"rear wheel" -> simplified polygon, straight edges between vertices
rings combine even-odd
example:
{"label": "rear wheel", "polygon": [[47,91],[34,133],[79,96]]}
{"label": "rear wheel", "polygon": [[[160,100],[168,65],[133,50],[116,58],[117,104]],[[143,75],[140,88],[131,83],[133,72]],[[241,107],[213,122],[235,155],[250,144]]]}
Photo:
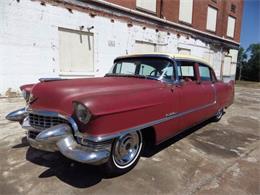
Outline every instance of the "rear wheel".
{"label": "rear wheel", "polygon": [[213,121],[218,122],[222,117],[224,113],[224,109],[220,109],[216,114],[213,119]]}
{"label": "rear wheel", "polygon": [[120,137],[114,141],[112,148],[110,159],[108,161],[105,165],[105,170],[109,177],[110,176],[116,176],[125,173],[133,168],[137,163],[140,157],[140,154],[142,150],[143,146],[143,140],[142,135],[140,131],[136,131],[138,132],[129,133]]}

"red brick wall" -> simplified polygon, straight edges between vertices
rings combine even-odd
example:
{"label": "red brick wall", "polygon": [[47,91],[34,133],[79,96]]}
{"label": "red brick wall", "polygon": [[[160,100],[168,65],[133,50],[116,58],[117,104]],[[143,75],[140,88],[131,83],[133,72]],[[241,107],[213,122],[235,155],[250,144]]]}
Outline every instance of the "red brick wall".
{"label": "red brick wall", "polygon": [[[227,26],[227,19],[229,15],[234,17],[236,20],[235,27],[235,31],[233,40],[239,42],[240,40],[241,22],[242,18],[243,6],[243,0],[193,0],[193,9],[192,24],[184,24],[199,30],[223,37],[229,38],[226,36]],[[161,18],[164,18],[170,21],[178,23],[183,23],[179,21],[179,0],[157,0],[157,11],[156,15]],[[216,32],[211,32],[206,29],[207,16],[207,12],[208,6],[212,6],[218,10],[217,21]],[[107,1],[119,5],[132,9],[136,9],[136,0],[106,0]],[[231,12],[231,4],[234,4],[236,7],[236,13]]]}

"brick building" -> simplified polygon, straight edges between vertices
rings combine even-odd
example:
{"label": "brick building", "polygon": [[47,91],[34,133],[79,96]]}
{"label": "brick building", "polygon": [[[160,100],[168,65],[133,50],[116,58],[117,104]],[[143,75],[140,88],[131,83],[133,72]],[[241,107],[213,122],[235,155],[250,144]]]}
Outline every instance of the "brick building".
{"label": "brick building", "polygon": [[243,0],[6,0],[0,2],[0,96],[8,95],[9,91],[18,92],[18,88],[21,84],[35,82],[42,77],[60,77],[69,78],[102,76],[111,68],[114,58],[120,55],[143,52],[164,52],[189,54],[203,58],[211,64],[219,78],[226,80],[234,79],[240,38],[240,34],[243,5]]}

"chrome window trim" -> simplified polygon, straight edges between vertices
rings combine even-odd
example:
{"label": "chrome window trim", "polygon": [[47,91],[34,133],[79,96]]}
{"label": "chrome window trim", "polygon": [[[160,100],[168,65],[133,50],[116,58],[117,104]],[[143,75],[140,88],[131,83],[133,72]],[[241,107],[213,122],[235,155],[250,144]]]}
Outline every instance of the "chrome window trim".
{"label": "chrome window trim", "polygon": [[174,80],[165,79],[161,76],[164,76],[162,75],[158,78],[154,80],[156,80],[167,83],[171,84],[175,84],[178,83],[177,66],[175,59],[170,56],[163,54],[144,54],[141,56],[137,54],[137,55],[126,56],[122,56],[115,59],[112,68],[114,68],[115,63],[119,60],[131,59],[136,58],[158,58],[165,59],[172,63],[174,70]]}
{"label": "chrome window trim", "polygon": [[143,124],[129,128],[121,130],[120,132],[107,135],[95,136],[85,133],[81,133],[79,130],[77,125],[75,121],[72,117],[63,115],[59,113],[55,112],[40,110],[34,110],[28,109],[27,111],[30,113],[37,114],[45,116],[49,116],[60,117],[68,121],[70,125],[71,125],[74,132],[74,136],[82,138],[82,139],[87,141],[88,140],[94,142],[101,142],[113,139],[131,132],[146,128],[152,126],[157,125],[161,123],[166,122],[185,115],[205,109],[212,106],[216,104],[216,99],[215,101],[206,105],[191,109],[188,110],[183,112],[175,113],[170,113],[166,114],[163,118],[156,120]]}

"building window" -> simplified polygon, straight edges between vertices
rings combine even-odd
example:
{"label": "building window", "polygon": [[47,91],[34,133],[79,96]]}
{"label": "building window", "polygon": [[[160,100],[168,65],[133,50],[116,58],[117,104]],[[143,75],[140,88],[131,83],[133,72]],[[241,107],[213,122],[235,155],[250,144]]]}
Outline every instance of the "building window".
{"label": "building window", "polygon": [[180,0],[179,15],[179,20],[183,22],[185,22],[191,24],[192,22],[193,5],[193,0]]}
{"label": "building window", "polygon": [[59,28],[59,55],[60,73],[63,75],[83,75],[90,74],[92,75],[94,71],[94,41],[93,34],[91,33],[73,30],[67,29]]}
{"label": "building window", "polygon": [[236,5],[232,4],[231,5],[231,12],[235,13],[236,11]]}
{"label": "building window", "polygon": [[234,36],[235,27],[235,23],[236,19],[234,17],[228,16],[227,31],[227,36],[233,38]]}
{"label": "building window", "polygon": [[206,29],[214,32],[216,31],[216,27],[217,15],[217,9],[214,8],[209,6],[208,8],[207,17],[207,22]]}
{"label": "building window", "polygon": [[136,0],[136,7],[140,9],[142,9],[146,11],[150,11],[151,12],[156,13],[156,0]]}

